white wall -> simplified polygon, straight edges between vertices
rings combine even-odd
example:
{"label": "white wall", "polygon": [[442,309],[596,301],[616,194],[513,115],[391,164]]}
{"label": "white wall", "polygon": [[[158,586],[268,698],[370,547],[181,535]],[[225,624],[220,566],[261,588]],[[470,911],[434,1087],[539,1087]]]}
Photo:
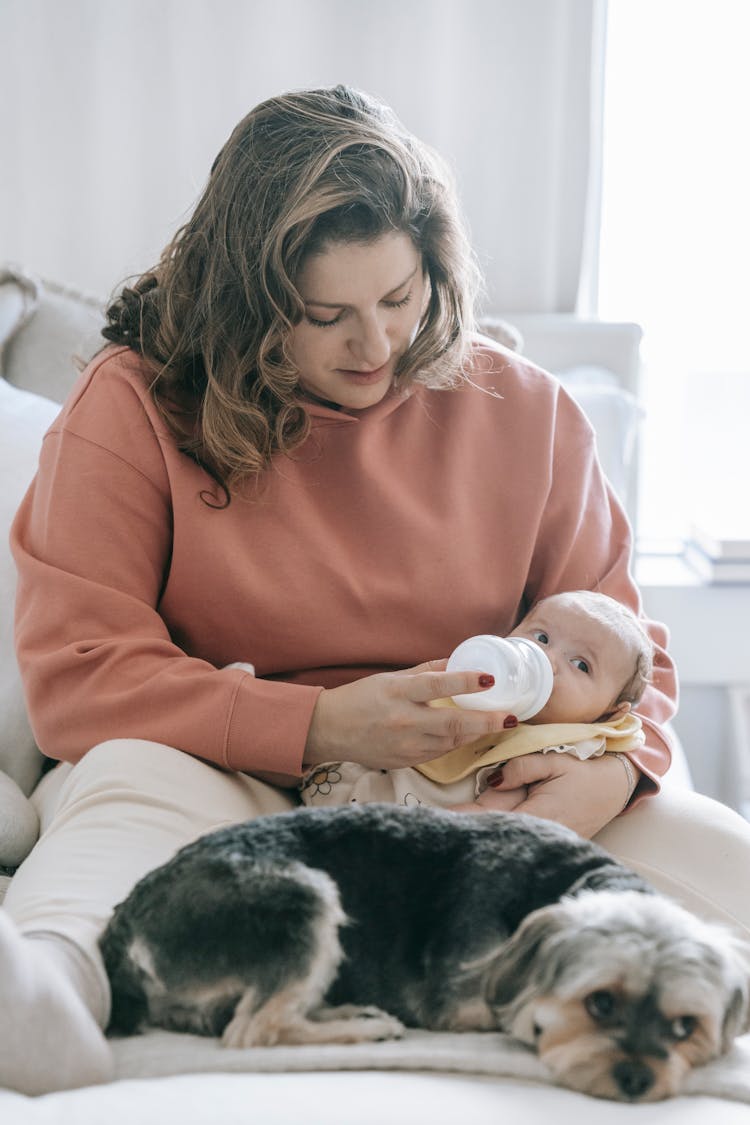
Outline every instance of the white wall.
{"label": "white wall", "polygon": [[148,268],[201,191],[211,161],[234,125],[256,102],[285,89],[344,82],[368,89],[390,103],[408,127],[443,152],[454,166],[476,247],[487,275],[488,307],[498,311],[568,311],[575,307],[589,178],[591,38],[600,39],[601,0],[288,0],[0,0],[0,151],[4,160],[0,194],[0,259],[19,261],[44,275],[107,294],[125,275]]}

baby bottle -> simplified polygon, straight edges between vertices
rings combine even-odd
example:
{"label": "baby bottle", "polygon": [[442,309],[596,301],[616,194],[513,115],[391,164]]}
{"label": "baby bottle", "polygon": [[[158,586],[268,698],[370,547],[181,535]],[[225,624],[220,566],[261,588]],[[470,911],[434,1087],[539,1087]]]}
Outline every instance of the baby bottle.
{"label": "baby bottle", "polygon": [[458,645],[449,658],[447,668],[448,672],[473,670],[493,674],[495,682],[491,688],[475,693],[454,696],[453,700],[460,708],[504,711],[514,715],[521,721],[527,720],[538,712],[547,702],[553,688],[553,671],[549,660],[540,646],[526,639],[513,637],[505,639],[492,635],[476,635]]}

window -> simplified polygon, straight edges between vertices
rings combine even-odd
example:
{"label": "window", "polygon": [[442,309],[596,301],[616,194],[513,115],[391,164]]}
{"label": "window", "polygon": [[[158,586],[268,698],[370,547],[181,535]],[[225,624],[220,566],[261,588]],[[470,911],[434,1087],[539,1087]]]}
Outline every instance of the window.
{"label": "window", "polygon": [[750,5],[741,0],[609,0],[605,80],[603,177],[598,309],[601,318],[634,320],[642,324],[646,419],[643,426],[639,526],[642,548],[685,538],[692,524],[707,518],[750,539],[750,133]]}

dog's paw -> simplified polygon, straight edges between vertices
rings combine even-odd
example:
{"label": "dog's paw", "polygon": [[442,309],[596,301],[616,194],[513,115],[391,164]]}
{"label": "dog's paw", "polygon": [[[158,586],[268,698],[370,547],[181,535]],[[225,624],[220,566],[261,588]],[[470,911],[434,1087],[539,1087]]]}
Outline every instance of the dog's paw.
{"label": "dog's paw", "polygon": [[361,1007],[356,1014],[360,1017],[366,1019],[385,1019],[390,1021],[400,1028],[402,1033],[404,1029],[400,1021],[383,1010],[373,1005]]}
{"label": "dog's paw", "polygon": [[389,1014],[383,1010],[373,1005],[344,1004],[337,1006],[323,1006],[310,1013],[310,1018],[318,1022],[328,1022],[332,1020],[381,1018]]}
{"label": "dog's paw", "polygon": [[366,1030],[368,1040],[377,1041],[402,1038],[407,1029],[399,1019],[384,1011],[374,1006],[367,1006],[360,1009],[359,1018],[362,1022],[362,1027]]}
{"label": "dog's paw", "polygon": [[375,1041],[402,1037],[405,1032],[405,1026],[395,1017],[373,1005],[364,1005],[346,1004],[341,1006],[320,1008],[310,1015],[312,1020],[330,1026],[335,1020],[339,1026],[339,1034],[346,1037],[339,1040],[351,1042],[362,1041]]}
{"label": "dog's paw", "polygon": [[252,1021],[235,1017],[225,1028],[220,1040],[222,1047],[237,1049],[245,1049],[259,1045],[273,1045],[273,1042],[264,1041],[258,1034],[257,1029]]}
{"label": "dog's paw", "polygon": [[354,1044],[364,1042],[375,1042],[402,1038],[406,1029],[398,1019],[383,1012],[377,1014],[373,1013],[365,1016],[341,1019],[333,1019],[317,1025],[321,1030],[304,1041],[311,1041],[344,1044]]}
{"label": "dog's paw", "polygon": [[223,1047],[246,1049],[250,1047],[333,1043],[344,1044],[371,1042],[401,1038],[406,1029],[398,1019],[375,1007],[361,1007],[347,1005],[340,1008],[321,1009],[312,1019],[298,1014],[284,1021],[264,1019],[262,1013],[249,1018],[239,1013],[225,1028],[221,1041]]}
{"label": "dog's paw", "polygon": [[402,1022],[395,1017],[391,1016],[386,1013],[383,1013],[378,1017],[368,1014],[367,1018],[368,1022],[365,1026],[369,1026],[369,1021],[372,1020],[373,1029],[378,1028],[379,1034],[375,1037],[377,1041],[402,1038],[406,1031],[406,1029]]}

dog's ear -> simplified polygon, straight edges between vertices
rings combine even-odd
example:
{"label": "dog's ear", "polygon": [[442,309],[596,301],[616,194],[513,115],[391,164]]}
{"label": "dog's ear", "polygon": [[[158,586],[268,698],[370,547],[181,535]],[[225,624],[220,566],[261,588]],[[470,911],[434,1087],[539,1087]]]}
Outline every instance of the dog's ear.
{"label": "dog's ear", "polygon": [[750,1029],[750,1006],[748,1002],[748,992],[747,988],[738,987],[733,991],[726,1009],[722,1029],[722,1046],[724,1051],[728,1051],[731,1047],[733,1040],[738,1036]]}
{"label": "dog's ear", "polygon": [[726,971],[731,980],[729,988],[729,998],[722,1027],[723,1046],[725,1050],[729,1049],[734,1038],[750,1030],[750,947],[743,941],[737,940],[732,942],[727,953],[728,964]]}
{"label": "dog's ear", "polygon": [[559,902],[533,912],[527,916],[512,936],[487,957],[482,982],[483,997],[495,1013],[499,1026],[509,1029],[519,1011],[533,998],[551,989],[562,965],[568,962],[571,943],[575,944],[575,931],[571,929],[569,910],[565,902]]}

